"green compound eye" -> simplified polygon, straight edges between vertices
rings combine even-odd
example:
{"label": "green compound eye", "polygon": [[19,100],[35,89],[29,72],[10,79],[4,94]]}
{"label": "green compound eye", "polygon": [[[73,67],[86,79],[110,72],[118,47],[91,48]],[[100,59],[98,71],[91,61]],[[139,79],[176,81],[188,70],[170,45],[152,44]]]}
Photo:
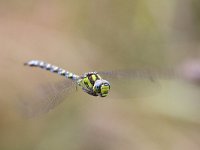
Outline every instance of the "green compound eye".
{"label": "green compound eye", "polygon": [[97,80],[94,85],[94,91],[102,97],[104,97],[108,95],[108,91],[110,90],[110,85],[108,81],[104,80]]}

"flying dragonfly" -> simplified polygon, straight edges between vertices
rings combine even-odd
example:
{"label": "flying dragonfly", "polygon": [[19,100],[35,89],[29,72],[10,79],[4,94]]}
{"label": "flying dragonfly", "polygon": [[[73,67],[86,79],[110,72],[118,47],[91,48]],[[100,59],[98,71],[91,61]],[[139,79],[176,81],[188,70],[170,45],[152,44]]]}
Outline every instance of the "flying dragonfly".
{"label": "flying dragonfly", "polygon": [[52,86],[47,86],[40,90],[39,91],[38,101],[37,103],[29,104],[32,102],[28,101],[23,103],[26,109],[25,113],[31,116],[35,116],[35,115],[47,112],[52,109],[65,99],[65,95],[67,94],[76,87],[81,87],[82,91],[92,96],[104,98],[104,97],[108,96],[111,89],[111,83],[100,76],[106,77],[106,79],[124,79],[129,78],[138,79],[136,78],[142,79],[146,79],[150,81],[154,81],[161,78],[167,79],[176,78],[184,78],[183,71],[179,71],[171,69],[159,71],[156,71],[151,69],[147,69],[141,70],[142,69],[131,70],[123,71],[125,70],[114,71],[88,72],[81,75],[80,76],[61,68],[43,61],[37,60],[32,60],[23,64],[31,67],[36,67],[55,73],[70,80],[61,81],[57,83]]}
{"label": "flying dragonfly", "polygon": [[71,72],[65,70],[56,66],[46,63],[42,61],[36,60],[32,60],[24,64],[33,67],[39,67],[41,68],[60,75],[72,80],[74,82],[79,86],[83,89],[82,90],[90,95],[95,96],[105,97],[107,96],[110,89],[110,83],[106,80],[102,79],[102,77],[96,72],[89,72],[82,74],[84,75],[79,76]]}
{"label": "flying dragonfly", "polygon": [[[82,91],[92,96],[101,97],[106,97],[108,94],[110,90],[110,83],[106,80],[105,80],[96,72],[88,72],[81,75],[80,76],[61,68],[43,61],[37,60],[32,60],[25,63],[24,64],[24,65],[32,67],[37,67],[49,71],[53,73],[57,73],[58,75],[63,76],[68,79],[71,79],[65,81],[59,82],[52,86],[47,86],[40,90],[37,90],[40,92],[36,94],[41,96],[40,97],[42,98],[37,97],[38,101],[37,103],[33,103],[32,105],[30,101],[24,101],[23,104],[27,110],[26,111],[25,113],[32,116],[33,115],[42,113],[47,112],[51,109],[52,109],[56,106],[64,99],[64,95],[66,95],[72,89],[77,88],[77,86],[81,87]],[[36,105],[38,106],[33,106]]]}

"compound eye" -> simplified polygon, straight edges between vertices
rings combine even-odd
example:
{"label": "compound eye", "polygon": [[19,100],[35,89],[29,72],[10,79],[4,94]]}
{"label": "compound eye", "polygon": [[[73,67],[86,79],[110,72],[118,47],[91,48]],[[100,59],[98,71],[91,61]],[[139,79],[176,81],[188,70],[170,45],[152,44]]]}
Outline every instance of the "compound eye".
{"label": "compound eye", "polygon": [[101,85],[97,85],[96,88],[99,93],[100,91]]}
{"label": "compound eye", "polygon": [[101,91],[101,87],[102,83],[100,82],[96,82],[95,87],[97,93],[100,93]]}

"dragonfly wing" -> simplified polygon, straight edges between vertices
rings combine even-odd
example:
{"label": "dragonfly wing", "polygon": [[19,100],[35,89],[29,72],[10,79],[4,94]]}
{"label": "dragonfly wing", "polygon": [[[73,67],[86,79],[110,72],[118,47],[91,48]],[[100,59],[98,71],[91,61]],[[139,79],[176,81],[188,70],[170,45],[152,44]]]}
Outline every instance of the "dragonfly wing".
{"label": "dragonfly wing", "polygon": [[109,71],[103,71],[97,72],[101,75],[106,78],[111,79],[141,79],[152,80],[152,81],[157,79],[161,79],[178,78],[176,77],[181,76],[175,70],[171,69],[162,70],[146,69],[136,69],[132,70],[125,70]]}
{"label": "dragonfly wing", "polygon": [[38,88],[35,92],[24,97],[20,99],[20,108],[23,112],[24,116],[28,117],[29,118],[37,116],[41,114],[46,113],[55,107],[59,104],[73,91],[75,91],[76,87],[76,83],[68,80],[63,80],[65,81],[61,81],[54,84],[49,84],[38,87]]}
{"label": "dragonfly wing", "polygon": [[157,81],[160,79],[164,79],[173,78],[175,77],[175,73],[174,72],[169,70],[167,71],[155,71],[151,69],[137,69],[133,70],[128,70],[108,71],[102,71],[98,72],[102,77],[103,79],[108,80],[111,84],[111,89],[116,93],[113,95],[117,95],[117,97],[123,96],[121,97],[123,98],[128,97],[126,98],[133,97],[142,97],[152,95],[152,93],[156,93],[161,86],[160,87],[160,82]]}

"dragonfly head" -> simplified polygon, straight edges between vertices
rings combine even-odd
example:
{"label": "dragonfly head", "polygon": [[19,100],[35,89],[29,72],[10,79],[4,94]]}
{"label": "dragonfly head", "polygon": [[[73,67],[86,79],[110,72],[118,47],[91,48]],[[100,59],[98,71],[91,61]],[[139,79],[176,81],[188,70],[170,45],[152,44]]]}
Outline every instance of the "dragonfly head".
{"label": "dragonfly head", "polygon": [[108,81],[100,79],[101,80],[96,80],[94,84],[93,89],[98,95],[102,97],[106,97],[107,96],[110,89],[110,83]]}

